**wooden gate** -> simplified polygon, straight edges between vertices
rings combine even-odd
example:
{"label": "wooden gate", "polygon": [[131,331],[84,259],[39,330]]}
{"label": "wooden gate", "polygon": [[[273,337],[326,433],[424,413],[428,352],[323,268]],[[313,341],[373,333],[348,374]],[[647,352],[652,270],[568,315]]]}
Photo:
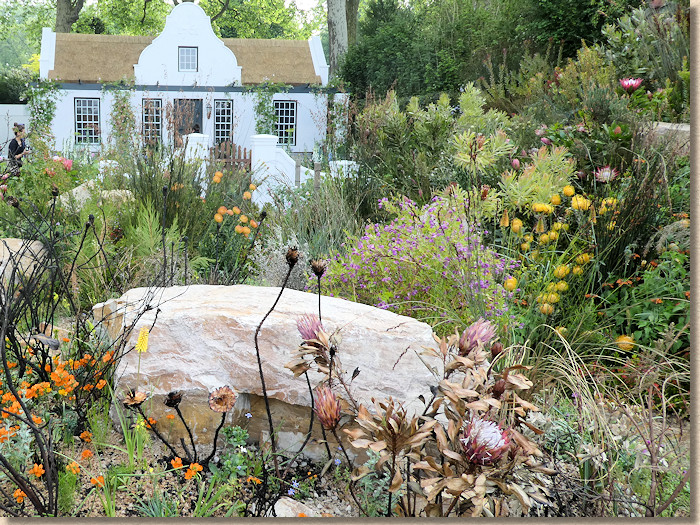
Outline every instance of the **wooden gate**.
{"label": "wooden gate", "polygon": [[223,163],[225,169],[233,171],[242,171],[251,172],[251,151],[246,148],[242,148],[228,141],[223,141],[212,148],[212,152],[214,159]]}

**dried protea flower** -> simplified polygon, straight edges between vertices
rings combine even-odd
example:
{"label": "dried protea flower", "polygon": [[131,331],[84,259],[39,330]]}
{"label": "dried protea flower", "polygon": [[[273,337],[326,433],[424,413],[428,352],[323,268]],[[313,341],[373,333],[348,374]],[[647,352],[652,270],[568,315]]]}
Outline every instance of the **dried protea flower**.
{"label": "dried protea flower", "polygon": [[227,412],[232,409],[236,401],[236,393],[228,386],[223,386],[213,391],[209,397],[209,405],[211,409],[216,412],[223,413]]}
{"label": "dried protea flower", "polygon": [[297,318],[297,328],[304,341],[309,341],[318,339],[318,334],[323,331],[323,327],[318,317],[313,314],[307,314]]}
{"label": "dried protea flower", "polygon": [[464,356],[476,348],[485,345],[494,337],[496,332],[495,328],[489,321],[482,318],[479,318],[476,322],[472,323],[463,333],[459,340],[458,346],[460,355]]}
{"label": "dried protea flower", "polygon": [[503,350],[504,349],[503,344],[497,341],[493,343],[491,347],[491,351],[492,359],[495,359]]}
{"label": "dried protea flower", "polygon": [[500,399],[500,398],[503,394],[505,391],[507,385],[505,380],[501,379],[499,379],[493,386],[492,390],[492,394],[495,399]]}
{"label": "dried protea flower", "polygon": [[287,252],[286,254],[286,258],[287,264],[291,267],[293,267],[298,261],[299,253],[297,248],[295,247],[290,247]]}
{"label": "dried protea flower", "polygon": [[319,259],[313,259],[311,262],[311,268],[314,273],[318,278],[322,277],[326,270],[327,264],[325,260]]}
{"label": "dried protea flower", "polygon": [[167,394],[166,400],[165,398],[164,403],[167,407],[174,408],[178,407],[182,399],[182,392],[178,391],[172,391]]}
{"label": "dried protea flower", "polygon": [[148,398],[147,394],[143,392],[135,391],[132,388],[125,397],[123,401],[123,404],[128,407],[135,408],[141,405]]}
{"label": "dried protea flower", "polygon": [[334,393],[326,384],[321,387],[317,387],[316,390],[314,411],[324,429],[329,430],[334,430],[340,419],[340,403]]}
{"label": "dried protea flower", "polygon": [[463,432],[463,436],[460,441],[469,461],[482,466],[489,465],[498,460],[501,456],[510,446],[510,441],[506,431],[503,431],[497,423],[476,417],[472,417],[466,424]]}

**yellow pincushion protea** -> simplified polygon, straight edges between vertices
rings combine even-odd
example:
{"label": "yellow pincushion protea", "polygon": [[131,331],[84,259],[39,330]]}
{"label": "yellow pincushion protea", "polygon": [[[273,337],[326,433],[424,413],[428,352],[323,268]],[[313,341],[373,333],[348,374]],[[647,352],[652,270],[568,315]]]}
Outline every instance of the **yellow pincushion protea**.
{"label": "yellow pincushion protea", "polygon": [[633,349],[635,345],[635,342],[633,336],[624,335],[620,335],[615,339],[615,343],[621,350],[625,351],[629,351]]}
{"label": "yellow pincushion protea", "polygon": [[512,231],[517,234],[521,232],[523,224],[522,220],[517,218],[514,218],[511,222],[510,226]]}
{"label": "yellow pincushion protea", "polygon": [[581,195],[576,195],[572,198],[571,207],[574,209],[583,211],[588,210],[591,206],[592,202]]}

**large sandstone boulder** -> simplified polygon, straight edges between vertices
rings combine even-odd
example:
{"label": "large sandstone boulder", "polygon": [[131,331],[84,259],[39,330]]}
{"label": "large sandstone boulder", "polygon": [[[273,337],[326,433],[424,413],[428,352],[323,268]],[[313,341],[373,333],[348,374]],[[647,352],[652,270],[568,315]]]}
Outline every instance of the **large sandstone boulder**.
{"label": "large sandstone boulder", "polygon": [[[130,290],[119,299],[94,307],[95,320],[101,320],[112,336],[131,324],[137,311],[144,309],[144,297],[151,307],[139,320],[131,334],[128,349],[135,346],[140,328],[152,326],[158,309],[156,322],[150,334],[147,352],[139,355],[133,350],[123,357],[118,368],[116,390],[119,395],[132,387],[154,395],[144,406],[146,412],[156,418],[162,431],[167,432],[178,442],[183,431],[177,420],[166,420],[165,415],[174,412],[162,404],[163,396],[174,389],[185,393],[180,407],[188,420],[192,421],[195,438],[199,443],[209,443],[221,416],[208,409],[208,393],[221,386],[229,385],[241,393],[228,421],[248,428],[251,437],[258,439],[267,435],[267,422],[254,345],[254,334],[258,325],[277,297],[280,288],[244,286],[198,286]],[[337,352],[348,379],[357,366],[361,373],[351,382],[351,390],[360,402],[369,403],[372,397],[391,397],[405,403],[410,412],[424,407],[418,396],[430,397],[430,387],[436,380],[417,355],[425,346],[435,346],[430,326],[410,318],[366,305],[324,296],[322,300],[322,320],[327,331],[336,331],[343,338]],[[285,367],[301,340],[295,322],[300,315],[318,312],[318,295],[285,289],[276,308],[264,323],[259,338],[263,369],[275,425],[279,425],[279,440],[283,448],[297,449],[308,429],[311,398],[304,376],[297,378]],[[311,457],[320,456],[326,448],[316,441],[321,438],[320,425],[316,420],[314,438],[305,452]],[[320,373],[308,372],[313,388],[323,379]]]}
{"label": "large sandstone boulder", "polygon": [[16,280],[19,281],[18,271],[27,276],[32,274],[37,264],[41,263],[46,256],[43,244],[38,241],[31,241],[15,238],[0,239],[0,283],[5,284],[10,278],[14,267],[15,269]]}

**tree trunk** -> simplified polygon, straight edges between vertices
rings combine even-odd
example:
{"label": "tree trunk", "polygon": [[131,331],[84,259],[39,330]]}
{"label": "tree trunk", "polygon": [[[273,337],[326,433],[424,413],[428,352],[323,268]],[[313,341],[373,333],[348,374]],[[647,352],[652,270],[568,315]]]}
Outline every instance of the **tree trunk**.
{"label": "tree trunk", "polygon": [[348,46],[352,45],[356,42],[357,38],[358,14],[360,0],[346,0],[346,15],[348,39]]}
{"label": "tree trunk", "polygon": [[338,71],[339,62],[343,55],[347,52],[348,46],[348,31],[346,13],[346,0],[327,0],[327,6],[328,10],[327,14],[329,34],[330,76],[336,75]]}
{"label": "tree trunk", "polygon": [[55,33],[70,33],[73,23],[77,21],[85,0],[57,0],[56,5],[56,16]]}

